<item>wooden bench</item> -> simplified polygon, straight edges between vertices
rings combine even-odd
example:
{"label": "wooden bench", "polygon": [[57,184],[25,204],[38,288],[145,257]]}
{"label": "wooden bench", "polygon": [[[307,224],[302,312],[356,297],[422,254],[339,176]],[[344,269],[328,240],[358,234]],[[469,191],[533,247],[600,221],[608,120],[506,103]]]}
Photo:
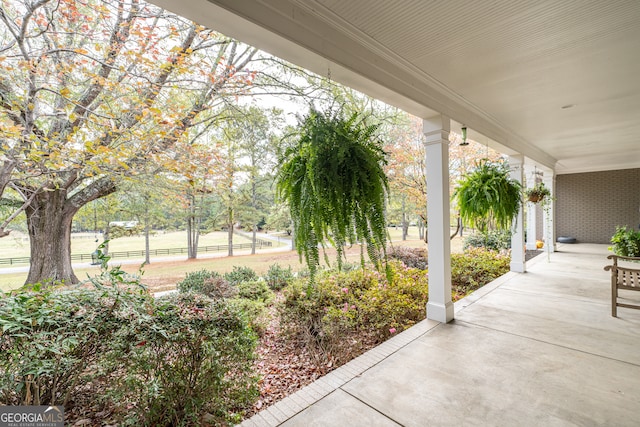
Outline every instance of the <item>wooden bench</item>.
{"label": "wooden bench", "polygon": [[605,270],[611,270],[612,313],[612,317],[617,317],[617,307],[623,307],[635,309],[640,309],[640,305],[636,305],[618,302],[618,290],[627,290],[640,291],[640,263],[638,264],[638,268],[631,268],[627,266],[619,266],[617,261],[640,261],[640,257],[627,257],[615,255],[609,255],[607,259],[613,259],[613,265],[609,265],[604,267]]}

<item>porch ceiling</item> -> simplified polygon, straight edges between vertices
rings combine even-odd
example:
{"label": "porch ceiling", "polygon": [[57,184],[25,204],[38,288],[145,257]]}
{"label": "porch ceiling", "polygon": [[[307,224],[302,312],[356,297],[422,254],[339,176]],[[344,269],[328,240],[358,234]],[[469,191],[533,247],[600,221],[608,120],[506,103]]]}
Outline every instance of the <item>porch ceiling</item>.
{"label": "porch ceiling", "polygon": [[323,75],[330,73],[332,78],[422,117],[440,112],[469,127],[471,137],[508,153],[521,153],[541,165],[554,168],[558,174],[640,167],[640,3],[636,0],[496,0],[488,1],[452,0],[447,1],[427,0],[220,0],[151,0],[156,4]]}

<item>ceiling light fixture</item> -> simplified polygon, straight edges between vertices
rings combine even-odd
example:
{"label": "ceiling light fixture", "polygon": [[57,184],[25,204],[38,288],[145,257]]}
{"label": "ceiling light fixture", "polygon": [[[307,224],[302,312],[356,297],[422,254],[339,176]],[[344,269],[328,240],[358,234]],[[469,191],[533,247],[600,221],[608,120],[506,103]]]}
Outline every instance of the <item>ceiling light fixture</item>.
{"label": "ceiling light fixture", "polygon": [[461,128],[462,134],[462,142],[458,145],[462,146],[466,146],[470,144],[467,141],[467,128],[468,127],[464,126]]}

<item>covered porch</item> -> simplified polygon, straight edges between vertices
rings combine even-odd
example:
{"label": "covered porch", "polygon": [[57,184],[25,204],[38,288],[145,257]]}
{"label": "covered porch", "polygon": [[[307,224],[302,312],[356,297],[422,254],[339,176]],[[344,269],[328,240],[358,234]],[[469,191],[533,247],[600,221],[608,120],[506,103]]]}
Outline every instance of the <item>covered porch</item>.
{"label": "covered porch", "polygon": [[[438,1],[338,0],[185,0],[177,3],[169,0],[151,0],[157,4],[196,21],[422,118],[426,157],[427,203],[430,289],[427,318],[447,323],[455,317],[451,299],[449,231],[450,217],[449,134],[466,129],[470,138],[509,156],[512,178],[529,187],[541,180],[551,191],[553,202],[544,216],[528,206],[526,240],[522,209],[514,224],[511,271],[527,272],[523,248],[535,246],[538,235],[544,239],[546,251],[553,252],[558,234],[558,223],[569,224],[560,230],[574,237],[586,229],[582,242],[605,243],[617,225],[637,225],[640,196],[633,185],[606,186],[607,181],[595,176],[592,186],[579,175],[574,186],[565,185],[564,193],[577,194],[597,186],[601,195],[592,202],[600,209],[582,205],[579,200],[561,206],[559,177],[607,171],[625,171],[622,183],[633,183],[640,179],[640,101],[640,55],[640,3],[629,0],[552,2],[500,0],[496,2]],[[601,228],[605,231],[597,239],[590,231]],[[534,228],[542,215],[541,227]]]}
{"label": "covered porch", "polygon": [[[429,318],[246,421],[245,426],[510,425],[637,425],[640,414],[640,314],[622,309],[617,319],[610,316],[609,273],[602,269],[607,263],[606,236],[613,234],[616,225],[637,225],[640,196],[634,183],[640,178],[640,79],[640,4],[636,1],[455,1],[317,0],[185,0],[178,3],[167,0],[151,0],[157,4],[395,106],[424,119],[429,232]],[[530,187],[536,173],[557,198],[542,222],[546,253],[526,263],[523,248],[533,246],[537,231],[528,228],[526,243],[522,210],[516,221],[510,273],[454,305],[450,297],[449,196],[448,149],[450,132],[459,132],[464,127],[472,139],[508,155],[513,178]],[[603,227],[605,238],[584,237],[581,241],[601,244],[557,245],[558,223],[565,223],[571,233]],[[605,186],[611,178],[586,174],[622,171],[620,186]],[[584,207],[579,196],[594,187],[602,194]],[[538,222],[532,209],[527,210],[529,228]],[[566,176],[564,189],[556,186]]]}
{"label": "covered porch", "polygon": [[602,269],[608,262],[606,244],[558,245],[558,252],[540,255],[528,263],[528,274],[509,273],[455,304],[455,320],[446,324],[427,319],[244,422],[242,426],[348,426],[513,425],[525,426],[581,425],[636,426],[640,412],[640,312],[621,308],[616,319],[610,316],[610,274]]}

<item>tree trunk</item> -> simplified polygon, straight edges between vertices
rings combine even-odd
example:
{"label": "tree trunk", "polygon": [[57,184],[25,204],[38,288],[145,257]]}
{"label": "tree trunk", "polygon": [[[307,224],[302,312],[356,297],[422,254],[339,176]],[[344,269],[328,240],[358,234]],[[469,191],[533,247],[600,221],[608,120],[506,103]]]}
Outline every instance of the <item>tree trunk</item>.
{"label": "tree trunk", "polygon": [[[251,184],[252,194],[252,202],[253,214],[255,215],[257,211],[257,191],[256,178],[252,172],[252,180]],[[256,236],[257,230],[257,224],[253,224],[251,254],[256,254],[256,246],[257,240]],[[255,168],[257,161],[252,157],[252,166]],[[254,218],[254,222],[258,220]]]}
{"label": "tree trunk", "polygon": [[196,195],[191,195],[189,199],[189,211],[187,223],[188,243],[188,259],[193,259],[197,258],[198,247],[199,241],[199,235],[201,219],[196,204]]}
{"label": "tree trunk", "polygon": [[201,219],[197,218],[194,225],[194,234],[192,239],[193,249],[194,258],[197,258],[198,253],[199,239],[200,229]]}
{"label": "tree trunk", "polygon": [[234,225],[233,216],[233,210],[232,208],[228,208],[228,222],[227,220],[228,226],[228,256],[233,256],[233,229]]}
{"label": "tree trunk", "polygon": [[195,258],[195,254],[193,253],[192,236],[192,218],[189,216],[187,219],[187,243],[188,255],[188,259],[192,259]]}
{"label": "tree trunk", "polygon": [[108,256],[109,252],[110,229],[110,227],[108,221],[103,234],[103,238],[104,246],[102,250],[104,256]]}
{"label": "tree trunk", "polygon": [[423,223],[424,225],[424,240],[427,245],[428,243],[428,221],[426,220],[425,219]]}
{"label": "tree trunk", "polygon": [[406,211],[406,207],[405,198],[403,195],[401,208],[402,210],[402,241],[406,241],[407,239],[408,233],[409,221],[407,220]]}
{"label": "tree trunk", "polygon": [[423,220],[422,222],[422,217],[418,216],[417,221],[417,225],[419,237],[420,241],[424,239],[424,234],[425,230]]}
{"label": "tree trunk", "polygon": [[0,165],[0,195],[4,194],[4,190],[11,180],[13,172],[17,163],[15,160],[9,159],[5,159]]}
{"label": "tree trunk", "polygon": [[193,237],[194,203],[193,196],[188,194],[189,201],[187,219],[187,241],[188,255],[188,259],[194,259],[196,256],[193,249]]}
{"label": "tree trunk", "polygon": [[450,236],[450,240],[454,240],[452,239],[455,238],[461,230],[461,220],[459,216],[458,216],[456,224],[456,229]]}
{"label": "tree trunk", "polygon": [[402,240],[405,241],[407,240],[409,228],[409,222],[407,219],[405,214],[403,214],[402,225]]}
{"label": "tree trunk", "polygon": [[255,225],[253,226],[252,237],[252,245],[251,254],[255,254],[256,253],[257,235],[257,225]]}
{"label": "tree trunk", "polygon": [[80,282],[73,271],[71,261],[70,240],[72,220],[78,209],[66,201],[66,190],[51,190],[39,193],[25,210],[30,241],[30,249],[31,257],[29,273],[25,283],[37,283],[46,280],[63,281],[67,284],[74,284]]}
{"label": "tree trunk", "polygon": [[148,217],[146,218],[145,219],[145,263],[143,264],[147,265],[150,264],[150,243],[149,239],[150,235],[150,226]]}

